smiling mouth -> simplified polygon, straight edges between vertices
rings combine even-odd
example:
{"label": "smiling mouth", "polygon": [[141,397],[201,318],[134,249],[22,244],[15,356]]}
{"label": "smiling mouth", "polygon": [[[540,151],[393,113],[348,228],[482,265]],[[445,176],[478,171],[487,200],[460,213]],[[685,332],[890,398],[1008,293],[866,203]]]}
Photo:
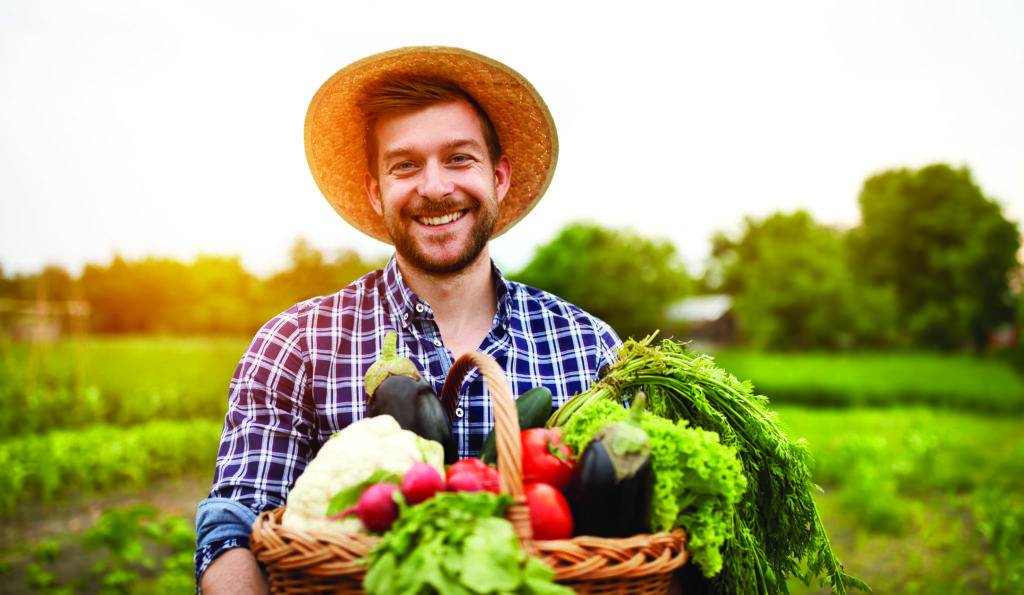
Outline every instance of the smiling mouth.
{"label": "smiling mouth", "polygon": [[434,217],[425,217],[419,216],[413,218],[418,222],[427,226],[438,226],[447,224],[456,221],[464,216],[469,210],[461,210]]}

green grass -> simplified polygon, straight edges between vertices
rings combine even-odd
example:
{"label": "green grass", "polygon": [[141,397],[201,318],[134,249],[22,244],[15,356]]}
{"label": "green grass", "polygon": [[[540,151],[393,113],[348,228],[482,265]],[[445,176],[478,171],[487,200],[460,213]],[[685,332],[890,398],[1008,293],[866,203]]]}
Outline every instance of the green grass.
{"label": "green grass", "polygon": [[164,514],[148,504],[95,510],[88,529],[66,531],[55,537],[31,544],[21,543],[0,553],[0,564],[4,593],[151,593],[157,595],[181,595],[195,592],[193,557],[196,536],[191,518]]}
{"label": "green grass", "polygon": [[751,380],[759,393],[769,396],[773,403],[796,403],[814,407],[901,406],[916,404],[991,413],[1024,412],[1024,381],[1006,361],[955,354],[917,353],[867,353],[845,354],[823,353],[788,354],[727,350],[715,353],[717,362],[739,378]]}
{"label": "green grass", "polygon": [[[850,572],[866,581],[879,593],[925,593],[1024,592],[1024,418],[981,416],[954,411],[913,408],[815,410],[789,406],[776,409],[790,436],[805,438],[815,459],[815,478],[825,489],[817,499],[835,550]],[[802,587],[796,592],[813,591]]]}
{"label": "green grass", "polygon": [[136,337],[91,337],[77,341],[69,340],[35,346],[24,343],[0,342],[0,435],[5,437],[43,432],[61,428],[83,428],[95,424],[133,425],[156,419],[222,418],[226,410],[228,387],[232,374],[248,344],[249,339]]}
{"label": "green grass", "polygon": [[158,479],[173,477],[198,469],[213,471],[222,425],[219,421],[195,420],[191,421],[158,421],[134,427],[95,426],[84,430],[59,431],[13,439],[0,443],[0,515],[12,515],[20,505],[29,502],[51,502],[72,494],[93,493],[140,488]]}
{"label": "green grass", "polygon": [[[23,343],[0,342],[0,436],[10,437],[67,428],[84,428],[96,423],[129,426],[155,419],[219,419],[224,415],[229,381],[251,338],[90,337],[34,346]],[[1003,361],[959,355],[925,354],[777,354],[725,350],[715,355],[719,362],[738,377],[751,379],[760,393],[768,395],[774,403],[797,403],[810,406],[898,406],[917,404],[983,412],[1009,413],[1024,412],[1024,381]]]}

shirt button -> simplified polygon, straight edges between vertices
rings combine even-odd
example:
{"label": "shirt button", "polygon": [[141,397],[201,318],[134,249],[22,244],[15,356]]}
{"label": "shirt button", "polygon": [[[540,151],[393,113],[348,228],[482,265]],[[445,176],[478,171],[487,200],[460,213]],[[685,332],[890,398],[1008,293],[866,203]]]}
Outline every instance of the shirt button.
{"label": "shirt button", "polygon": [[434,338],[433,343],[436,347],[441,347],[442,345],[442,344],[441,340],[437,339],[435,339]]}
{"label": "shirt button", "polygon": [[455,413],[456,417],[461,418],[463,417],[464,412],[462,408],[461,407],[457,407],[455,411]]}
{"label": "shirt button", "polygon": [[404,312],[402,316],[403,320],[407,320],[409,316],[408,312]]}
{"label": "shirt button", "polygon": [[421,313],[424,311],[424,307],[421,303],[417,303],[415,306],[415,310],[419,313]]}

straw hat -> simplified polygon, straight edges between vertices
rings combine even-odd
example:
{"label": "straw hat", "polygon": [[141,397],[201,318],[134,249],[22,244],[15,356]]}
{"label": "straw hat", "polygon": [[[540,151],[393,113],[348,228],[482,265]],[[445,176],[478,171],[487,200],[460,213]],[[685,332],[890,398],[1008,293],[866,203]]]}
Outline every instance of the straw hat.
{"label": "straw hat", "polygon": [[382,219],[371,207],[363,186],[363,176],[366,170],[364,117],[357,105],[366,89],[390,78],[417,76],[442,79],[455,83],[477,101],[493,122],[502,148],[514,167],[511,186],[501,205],[493,236],[500,235],[527,214],[539,200],[551,181],[557,158],[557,135],[551,114],[540,96],[527,80],[509,67],[486,57],[463,49],[431,46],[402,48],[374,55],[348,65],[325,82],[312,99],[305,121],[305,145],[307,160],[316,183],[333,208],[351,225],[374,238],[391,243]]}

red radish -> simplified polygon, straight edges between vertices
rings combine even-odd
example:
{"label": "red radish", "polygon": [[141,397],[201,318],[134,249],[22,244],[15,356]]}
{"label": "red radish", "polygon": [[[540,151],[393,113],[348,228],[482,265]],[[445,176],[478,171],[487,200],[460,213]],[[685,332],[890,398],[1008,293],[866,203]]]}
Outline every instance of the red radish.
{"label": "red radish", "polygon": [[448,479],[448,490],[452,492],[479,492],[484,490],[483,484],[479,477],[472,473],[468,472],[461,472],[451,475]]}
{"label": "red radish", "polygon": [[445,490],[445,483],[440,473],[431,465],[424,463],[416,463],[402,478],[401,491],[406,500],[410,505],[417,504],[433,496],[438,492]]}
{"label": "red radish", "polygon": [[331,517],[333,519],[339,519],[353,514],[357,515],[368,530],[376,532],[386,531],[391,525],[397,516],[399,511],[395,499],[395,493],[400,489],[393,483],[378,483],[370,486],[362,493],[357,504]]}
{"label": "red radish", "polygon": [[488,465],[478,458],[464,458],[451,465],[448,469],[447,474],[449,481],[455,474],[469,473],[475,476],[481,483],[482,489],[496,494],[500,493],[500,481],[498,473],[496,469]]}

